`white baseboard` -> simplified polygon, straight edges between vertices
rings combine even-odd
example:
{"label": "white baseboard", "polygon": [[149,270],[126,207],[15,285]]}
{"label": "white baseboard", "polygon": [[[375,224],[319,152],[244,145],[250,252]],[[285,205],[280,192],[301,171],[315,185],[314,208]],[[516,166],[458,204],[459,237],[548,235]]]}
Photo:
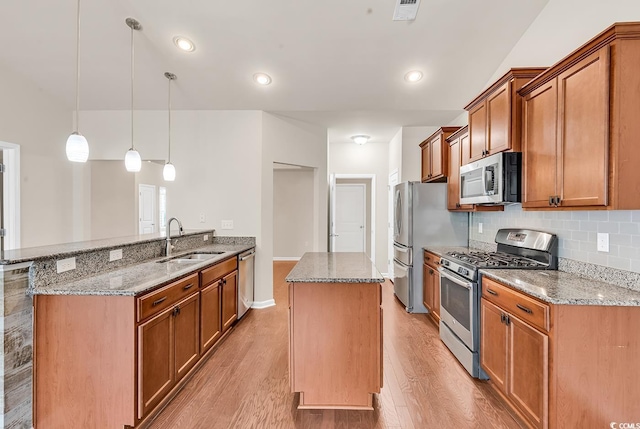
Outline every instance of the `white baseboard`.
{"label": "white baseboard", "polygon": [[263,301],[257,302],[259,301],[254,301],[251,307],[253,309],[262,309],[274,306],[276,305],[274,298],[269,300]]}
{"label": "white baseboard", "polygon": [[273,257],[273,261],[298,261],[302,258],[298,257]]}

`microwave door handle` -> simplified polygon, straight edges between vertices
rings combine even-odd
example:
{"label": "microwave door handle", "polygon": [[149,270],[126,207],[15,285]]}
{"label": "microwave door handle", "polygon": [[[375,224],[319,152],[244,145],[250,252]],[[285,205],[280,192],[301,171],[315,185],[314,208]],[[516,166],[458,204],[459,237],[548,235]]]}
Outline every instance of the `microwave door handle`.
{"label": "microwave door handle", "polygon": [[487,196],[487,186],[486,175],[487,171],[486,167],[482,167],[482,175],[481,173],[482,179],[482,183],[483,195]]}

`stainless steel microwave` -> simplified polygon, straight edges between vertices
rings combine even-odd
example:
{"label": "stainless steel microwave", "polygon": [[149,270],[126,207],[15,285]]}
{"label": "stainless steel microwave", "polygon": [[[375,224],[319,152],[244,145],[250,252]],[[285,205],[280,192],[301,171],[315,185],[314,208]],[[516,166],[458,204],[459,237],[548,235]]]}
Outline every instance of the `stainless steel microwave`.
{"label": "stainless steel microwave", "polygon": [[518,152],[505,152],[495,154],[477,161],[464,165],[460,167],[460,204],[508,204],[521,202],[522,153]]}

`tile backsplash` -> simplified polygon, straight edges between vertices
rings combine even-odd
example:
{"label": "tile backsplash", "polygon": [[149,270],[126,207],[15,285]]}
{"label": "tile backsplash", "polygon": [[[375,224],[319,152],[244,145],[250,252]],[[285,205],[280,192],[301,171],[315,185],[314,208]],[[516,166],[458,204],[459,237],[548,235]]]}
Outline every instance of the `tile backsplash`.
{"label": "tile backsplash", "polygon": [[[555,233],[559,239],[558,253],[559,257],[617,269],[640,273],[640,211],[523,211],[520,204],[505,206],[504,212],[481,212],[471,213],[469,239],[492,244],[496,233],[499,228],[530,228]],[[598,232],[609,234],[610,249],[608,253],[597,251],[596,242]],[[482,223],[483,233],[478,232],[480,223]]]}

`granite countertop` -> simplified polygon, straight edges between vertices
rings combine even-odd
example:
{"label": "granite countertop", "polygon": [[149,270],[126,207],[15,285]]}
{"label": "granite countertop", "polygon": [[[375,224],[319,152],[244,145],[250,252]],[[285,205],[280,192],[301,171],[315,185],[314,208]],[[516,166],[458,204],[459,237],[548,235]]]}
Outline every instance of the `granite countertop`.
{"label": "granite countertop", "polygon": [[430,252],[442,257],[444,255],[449,252],[460,252],[477,251],[481,251],[480,249],[472,248],[465,246],[426,246],[422,249]]}
{"label": "granite countertop", "polygon": [[357,252],[335,252],[331,253],[323,252],[306,252],[286,278],[286,282],[331,283],[381,283],[385,280],[365,253]]}
{"label": "granite countertop", "polygon": [[214,244],[183,252],[175,253],[172,257],[200,252],[225,252],[210,259],[197,262],[182,263],[176,262],[157,262],[168,258],[163,257],[150,260],[150,261],[70,282],[39,287],[29,290],[30,295],[97,295],[136,296],[169,283],[188,274],[195,272],[236,255],[255,246],[251,244]]}
{"label": "granite countertop", "polygon": [[484,276],[505,284],[551,304],[572,305],[621,306],[640,306],[640,292],[603,282],[560,271],[542,270],[496,269],[484,269],[479,272]]}
{"label": "granite countertop", "polygon": [[[35,247],[10,250],[5,251],[0,260],[0,265],[5,265],[51,258],[56,259],[60,259],[77,255],[77,254],[89,251],[119,247],[134,244],[138,244],[155,241],[166,238],[166,233],[155,233],[151,234],[146,234],[87,241],[66,243]],[[182,237],[206,233],[211,233],[213,238],[213,230],[207,229],[205,230],[184,230]]]}

